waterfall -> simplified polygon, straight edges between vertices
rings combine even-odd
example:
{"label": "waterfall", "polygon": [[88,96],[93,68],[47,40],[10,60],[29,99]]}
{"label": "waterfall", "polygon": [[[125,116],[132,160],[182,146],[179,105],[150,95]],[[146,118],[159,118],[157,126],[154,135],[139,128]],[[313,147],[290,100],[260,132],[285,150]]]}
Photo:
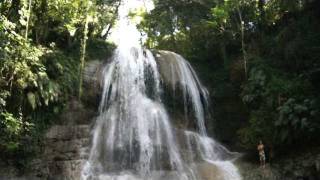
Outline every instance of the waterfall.
{"label": "waterfall", "polygon": [[[117,47],[110,62],[106,64],[103,73],[103,90],[99,110],[99,114],[92,132],[92,144],[88,158],[82,170],[82,180],[202,180],[210,178],[209,180],[240,180],[241,178],[236,167],[231,163],[235,155],[218,143],[207,136],[205,125],[205,108],[208,103],[208,92],[201,84],[195,72],[189,63],[182,57],[176,53],[165,51],[159,51],[159,58],[155,57],[151,51],[143,48],[138,43],[139,39],[137,31],[124,14],[130,9],[124,2],[120,9]],[[177,129],[172,126],[172,120],[162,100],[162,81],[169,81],[173,87],[179,86],[183,95],[182,101],[187,112],[189,103],[192,108],[197,126],[197,130]],[[159,67],[164,58],[167,62],[168,73],[160,73]]]}

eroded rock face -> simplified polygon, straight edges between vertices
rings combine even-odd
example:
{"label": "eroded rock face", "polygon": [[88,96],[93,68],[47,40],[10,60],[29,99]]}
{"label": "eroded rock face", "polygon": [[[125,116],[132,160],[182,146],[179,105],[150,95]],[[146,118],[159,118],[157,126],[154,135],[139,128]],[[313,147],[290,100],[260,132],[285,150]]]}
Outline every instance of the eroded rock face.
{"label": "eroded rock face", "polygon": [[80,175],[82,167],[84,161],[87,157],[89,144],[90,130],[90,125],[75,125],[71,126],[65,125],[57,125],[50,128],[45,137],[45,148],[42,160],[46,162],[47,175],[48,179],[57,180],[76,180],[80,179]]}
{"label": "eroded rock face", "polygon": [[79,180],[80,178],[82,168],[85,161],[88,157],[88,153],[90,145],[91,134],[90,133],[93,124],[98,113],[98,108],[101,91],[101,75],[103,64],[101,61],[91,61],[86,63],[84,71],[83,81],[84,85],[83,90],[82,104],[76,99],[70,100],[64,113],[61,114],[57,121],[57,124],[48,129],[45,135],[43,143],[43,153],[38,159],[33,162],[35,175],[43,180]]}
{"label": "eroded rock face", "polygon": [[13,167],[9,167],[0,171],[0,180],[79,180],[82,168],[84,161],[87,157],[89,144],[90,130],[90,125],[55,125],[49,129],[45,136],[43,143],[43,153],[31,162],[28,167],[29,171],[22,175]]}
{"label": "eroded rock face", "polygon": [[82,102],[87,106],[95,107],[97,108],[99,104],[101,94],[103,85],[102,84],[102,74],[103,68],[105,64],[101,61],[95,60],[96,61],[91,61],[87,62],[83,72],[83,91]]}

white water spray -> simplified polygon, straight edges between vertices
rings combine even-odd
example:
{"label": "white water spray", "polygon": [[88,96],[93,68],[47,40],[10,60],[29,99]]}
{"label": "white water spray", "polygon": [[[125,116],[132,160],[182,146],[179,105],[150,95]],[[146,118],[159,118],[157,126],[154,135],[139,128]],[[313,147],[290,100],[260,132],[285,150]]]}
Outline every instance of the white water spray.
{"label": "white water spray", "polygon": [[[111,61],[105,67],[103,74],[103,91],[100,106],[100,114],[96,121],[93,131],[92,145],[88,159],[82,171],[82,180],[197,180],[208,179],[207,175],[214,170],[215,174],[211,175],[209,180],[241,180],[237,169],[228,158],[234,156],[227,149],[207,136],[204,121],[204,108],[207,103],[207,94],[189,63],[180,56],[172,52],[160,51],[160,56],[166,57],[172,63],[171,72],[176,75],[169,78],[175,85],[182,87],[183,101],[185,105],[190,102],[193,108],[199,132],[195,132],[184,130],[179,130],[181,138],[177,138],[178,131],[171,126],[170,118],[161,100],[161,89],[160,84],[161,78],[158,68],[157,61],[151,52],[142,48],[139,44],[141,37],[135,26],[130,23],[126,15],[132,8],[132,1],[127,0],[121,5],[118,26],[114,37],[118,46]],[[143,1],[135,1],[141,3]]]}

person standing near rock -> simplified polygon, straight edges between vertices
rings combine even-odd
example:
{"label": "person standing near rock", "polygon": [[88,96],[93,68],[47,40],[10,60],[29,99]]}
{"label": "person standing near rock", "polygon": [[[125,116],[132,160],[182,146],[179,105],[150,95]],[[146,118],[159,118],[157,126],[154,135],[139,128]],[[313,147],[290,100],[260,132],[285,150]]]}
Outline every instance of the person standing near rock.
{"label": "person standing near rock", "polygon": [[257,147],[258,153],[259,151],[260,166],[264,168],[265,168],[265,164],[266,158],[264,149],[264,145],[260,139],[258,146]]}

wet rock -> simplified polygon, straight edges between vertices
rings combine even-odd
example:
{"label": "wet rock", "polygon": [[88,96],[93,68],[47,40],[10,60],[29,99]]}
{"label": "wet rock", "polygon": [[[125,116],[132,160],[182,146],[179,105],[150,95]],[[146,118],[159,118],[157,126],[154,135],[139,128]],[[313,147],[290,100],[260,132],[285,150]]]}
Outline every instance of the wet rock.
{"label": "wet rock", "polygon": [[223,171],[222,171],[216,166],[212,164],[206,163],[202,163],[204,164],[199,164],[198,167],[197,166],[200,175],[203,180],[224,180]]}
{"label": "wet rock", "polygon": [[83,91],[82,102],[87,106],[89,106],[97,108],[99,104],[101,92],[103,87],[102,82],[102,73],[104,65],[105,65],[103,61],[94,60],[92,61],[87,62],[83,72]]}
{"label": "wet rock", "polygon": [[42,161],[46,162],[47,174],[42,176],[47,176],[51,180],[79,180],[82,167],[84,162],[88,155],[88,151],[90,134],[90,125],[76,125],[70,126],[56,125],[49,129],[45,136],[45,149],[42,157]]}
{"label": "wet rock", "polygon": [[70,160],[68,161],[58,161],[49,163],[48,166],[50,170],[50,172],[48,178],[50,180],[79,180],[80,178],[82,168],[84,161],[85,160]]}
{"label": "wet rock", "polygon": [[47,132],[45,136],[46,139],[51,140],[59,139],[60,140],[69,140],[73,138],[78,138],[76,139],[84,138],[88,138],[87,135],[88,135],[90,131],[90,127],[88,125],[84,125],[68,126],[57,125],[52,127],[47,131]]}

